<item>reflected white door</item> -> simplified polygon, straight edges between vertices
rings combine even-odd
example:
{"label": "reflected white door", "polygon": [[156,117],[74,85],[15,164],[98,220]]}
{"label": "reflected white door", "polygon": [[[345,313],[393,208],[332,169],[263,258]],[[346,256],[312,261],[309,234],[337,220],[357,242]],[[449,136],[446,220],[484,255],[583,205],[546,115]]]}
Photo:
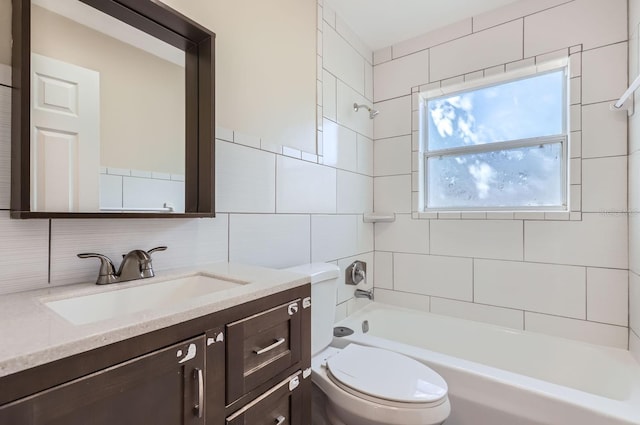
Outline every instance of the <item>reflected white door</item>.
{"label": "reflected white door", "polygon": [[31,140],[31,211],[99,211],[100,134],[100,80],[98,72],[32,53]]}

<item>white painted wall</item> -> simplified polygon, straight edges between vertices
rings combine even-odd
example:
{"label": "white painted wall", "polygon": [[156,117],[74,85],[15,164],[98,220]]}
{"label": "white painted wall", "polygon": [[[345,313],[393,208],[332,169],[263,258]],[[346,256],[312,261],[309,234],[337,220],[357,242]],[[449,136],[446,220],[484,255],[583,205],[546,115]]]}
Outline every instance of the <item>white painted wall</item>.
{"label": "white painted wall", "polygon": [[[374,205],[377,212],[397,212],[397,222],[375,224],[375,283],[376,299],[444,314],[624,348],[628,348],[628,283],[627,124],[625,113],[608,111],[608,104],[627,88],[627,1],[572,0],[521,1],[374,52],[374,106],[381,111],[374,128]],[[411,87],[431,88],[475,79],[558,57],[569,57],[571,66],[571,212],[550,214],[538,213],[467,213],[418,214],[418,145],[415,104]],[[632,297],[639,292],[632,278]]]}
{"label": "white painted wall", "polygon": [[277,0],[268,2],[251,0],[218,1],[202,0],[163,0],[161,1],[214,31],[216,35],[216,94],[217,104],[216,117],[217,125],[260,137],[274,143],[290,145],[307,152],[316,153],[316,143],[314,130],[316,125],[315,94],[315,55],[316,33],[314,24],[316,13],[316,0]]}

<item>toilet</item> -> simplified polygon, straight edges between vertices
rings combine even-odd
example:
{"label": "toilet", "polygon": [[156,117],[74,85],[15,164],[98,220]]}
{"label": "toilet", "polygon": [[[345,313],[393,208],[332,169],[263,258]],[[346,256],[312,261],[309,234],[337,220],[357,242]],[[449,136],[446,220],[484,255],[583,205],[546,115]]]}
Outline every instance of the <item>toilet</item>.
{"label": "toilet", "polygon": [[341,349],[330,346],[333,338],[333,329],[339,268],[332,264],[314,263],[295,267],[287,270],[311,276],[312,312],[312,382],[324,395],[324,416],[331,425],[440,425],[447,419],[450,413],[447,384],[442,377],[422,363],[398,353],[383,349],[351,344]]}

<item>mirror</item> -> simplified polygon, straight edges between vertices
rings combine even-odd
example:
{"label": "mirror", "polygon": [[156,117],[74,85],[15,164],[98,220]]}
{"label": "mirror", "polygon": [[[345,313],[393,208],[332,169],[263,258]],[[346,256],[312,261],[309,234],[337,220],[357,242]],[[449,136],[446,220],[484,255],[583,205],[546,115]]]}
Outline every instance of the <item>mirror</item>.
{"label": "mirror", "polygon": [[20,218],[47,217],[118,217],[213,216],[213,145],[214,141],[213,124],[213,40],[215,35],[164,5],[150,0],[13,0],[14,19],[19,18],[22,26],[14,25],[13,78],[18,78],[19,96],[14,96],[12,105],[14,124],[19,115],[19,124],[12,126],[12,149],[18,155],[12,155],[12,216]]}

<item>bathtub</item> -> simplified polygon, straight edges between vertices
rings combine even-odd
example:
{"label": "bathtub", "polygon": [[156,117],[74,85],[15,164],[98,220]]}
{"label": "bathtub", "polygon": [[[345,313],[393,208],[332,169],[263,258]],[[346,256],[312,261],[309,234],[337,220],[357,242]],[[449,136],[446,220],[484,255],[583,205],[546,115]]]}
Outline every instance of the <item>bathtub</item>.
{"label": "bathtub", "polygon": [[[419,360],[438,372],[448,382],[452,413],[446,425],[640,425],[640,366],[627,351],[593,345],[576,341],[401,308],[373,302],[335,325],[349,327],[355,331],[353,335],[334,338],[333,346],[341,347],[353,343],[389,349]],[[366,319],[369,329],[367,333],[362,333],[362,324]]]}

